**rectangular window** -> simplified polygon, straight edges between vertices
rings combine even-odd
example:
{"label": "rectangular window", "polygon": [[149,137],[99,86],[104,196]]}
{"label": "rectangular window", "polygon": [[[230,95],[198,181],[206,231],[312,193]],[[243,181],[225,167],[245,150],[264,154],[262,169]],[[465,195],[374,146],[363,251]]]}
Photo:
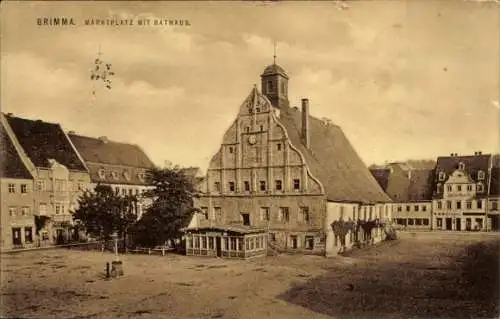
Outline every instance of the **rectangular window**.
{"label": "rectangular window", "polygon": [[264,181],[260,181],[260,189],[261,191],[265,191],[266,189],[266,182]]}
{"label": "rectangular window", "polygon": [[300,190],[300,179],[295,179],[293,180],[294,190]]}
{"label": "rectangular window", "polygon": [[243,251],[244,249],[244,238],[242,237],[240,237],[238,241],[238,249],[239,251]]}
{"label": "rectangular window", "polygon": [[260,210],[260,220],[263,221],[268,221],[270,220],[269,207],[261,207]]}
{"label": "rectangular window", "polygon": [[457,185],[457,191],[461,192],[460,191],[462,190],[461,185]]}
{"label": "rectangular window", "polygon": [[451,209],[452,207],[452,202],[451,201],[447,201],[447,209]]}
{"label": "rectangular window", "polygon": [[275,182],[276,190],[282,190],[282,181],[280,180],[276,180]]}
{"label": "rectangular window", "polygon": [[482,209],[482,200],[477,200],[477,207],[478,209]]}
{"label": "rectangular window", "polygon": [[201,242],[201,247],[202,249],[206,249],[207,247],[207,238],[203,236],[201,238],[200,236]]}
{"label": "rectangular window", "polygon": [[289,211],[288,207],[280,207],[279,210],[279,216],[280,220],[285,222],[289,222]]}
{"label": "rectangular window", "polygon": [[411,208],[410,205],[406,205],[406,211],[409,212]]}
{"label": "rectangular window", "polygon": [[397,211],[400,212],[402,211],[402,206],[400,205],[397,206]]}
{"label": "rectangular window", "polygon": [[197,236],[193,236],[193,248],[199,248],[199,237]]}
{"label": "rectangular window", "polygon": [[467,201],[466,203],[466,207],[467,209],[471,209],[472,207],[472,201]]}
{"label": "rectangular window", "polygon": [[429,224],[429,219],[428,218],[424,218],[422,221],[424,226],[428,226]]}
{"label": "rectangular window", "polygon": [[250,185],[249,181],[244,181],[244,190],[246,191],[250,191]]}
{"label": "rectangular window", "polygon": [[461,209],[461,201],[457,201],[456,204],[456,209]]}
{"label": "rectangular window", "polygon": [[419,207],[420,206],[416,205],[414,207],[415,212],[418,212],[419,211]]}
{"label": "rectangular window", "polygon": [[21,184],[21,193],[27,193],[27,184]]}
{"label": "rectangular window", "polygon": [[442,209],[442,202],[440,201],[437,202],[437,207],[438,209]]}
{"label": "rectangular window", "polygon": [[408,221],[408,225],[414,225],[414,220],[411,218],[409,218]]}
{"label": "rectangular window", "polygon": [[277,151],[281,151],[282,146],[281,143],[277,143]]}
{"label": "rectangular window", "polygon": [[44,203],[40,203],[39,206],[39,214],[41,215],[45,215],[46,213],[46,204]]}
{"label": "rectangular window", "polygon": [[221,191],[220,182],[214,182],[214,189],[216,192],[220,192]]}
{"label": "rectangular window", "polygon": [[467,191],[470,191],[468,192],[472,191],[473,187],[472,189],[472,185],[467,185]]}
{"label": "rectangular window", "polygon": [[44,191],[45,189],[45,181],[43,180],[38,180],[37,183],[37,190],[40,191]]}
{"label": "rectangular window", "polygon": [[423,212],[427,211],[427,209],[426,205],[423,205],[422,207],[422,211],[425,211]]}
{"label": "rectangular window", "polygon": [[16,213],[17,208],[15,207],[10,207],[8,208],[9,214],[9,216],[13,217],[17,214]]}
{"label": "rectangular window", "polygon": [[450,192],[452,191],[452,186],[451,185],[447,185],[447,191]]}
{"label": "rectangular window", "polygon": [[309,207],[300,207],[299,214],[299,221],[305,222],[309,222],[310,218],[309,211]]}
{"label": "rectangular window", "polygon": [[223,220],[223,216],[222,212],[221,207],[214,207],[214,219],[218,221],[222,221]]}
{"label": "rectangular window", "polygon": [[60,204],[55,204],[55,213],[58,214],[63,214],[64,212],[64,205],[59,203]]}
{"label": "rectangular window", "polygon": [[9,183],[8,186],[8,192],[11,193],[15,193],[16,187],[16,185],[12,183]]}
{"label": "rectangular window", "polygon": [[204,220],[208,219],[208,207],[201,207],[201,219]]}
{"label": "rectangular window", "polygon": [[234,182],[229,182],[229,191],[234,192],[235,190],[235,186]]}
{"label": "rectangular window", "polygon": [[415,221],[415,225],[420,226],[422,225],[422,219],[418,218],[416,218]]}
{"label": "rectangular window", "polygon": [[25,207],[27,206],[23,207],[22,206],[21,213],[22,211],[22,216],[28,216],[29,214],[29,207]]}
{"label": "rectangular window", "polygon": [[229,149],[229,153],[232,154],[233,154],[234,151],[232,146],[230,146]]}
{"label": "rectangular window", "polygon": [[482,193],[484,189],[482,184],[477,184],[476,186],[476,190],[478,193]]}
{"label": "rectangular window", "polygon": [[214,248],[214,238],[212,237],[208,237],[208,249],[213,250]]}
{"label": "rectangular window", "polygon": [[248,226],[250,226],[250,215],[247,213],[243,213],[241,214],[242,218],[243,225]]}

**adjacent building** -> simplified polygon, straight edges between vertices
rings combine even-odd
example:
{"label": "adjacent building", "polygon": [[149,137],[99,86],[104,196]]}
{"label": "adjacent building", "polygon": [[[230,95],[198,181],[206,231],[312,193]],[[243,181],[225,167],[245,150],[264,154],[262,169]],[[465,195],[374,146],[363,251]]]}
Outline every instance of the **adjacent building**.
{"label": "adjacent building", "polygon": [[334,220],[390,218],[390,200],[355,151],[340,127],[327,120],[321,120],[309,115],[309,99],[302,99],[301,110],[290,106],[288,98],[288,75],[279,65],[273,64],[266,68],[261,76],[261,93],[255,86],[240,106],[238,115],[224,134],[220,148],[210,161],[206,177],[199,187],[203,194],[198,201],[204,221],[196,224],[209,226],[238,225],[268,229],[270,246],[283,250],[301,250],[328,255],[337,253],[339,243],[333,234],[330,225]]}
{"label": "adjacent building", "polygon": [[39,245],[48,245],[66,242],[77,236],[72,227],[71,211],[77,208],[77,200],[82,191],[89,187],[90,179],[87,168],[83,161],[60,125],[39,120],[32,120],[16,117],[9,114],[2,114],[2,125],[19,157],[33,177],[32,187],[33,199],[24,201],[28,206],[32,206],[31,214],[50,217],[50,222],[39,230]]}
{"label": "adjacent building", "polygon": [[149,203],[148,199],[141,197],[146,190],[151,188],[146,179],[147,171],[155,167],[152,162],[141,148],[137,145],[112,141],[105,137],[94,138],[75,134],[74,132],[69,132],[68,135],[71,141],[83,159],[88,169],[92,188],[99,184],[104,185],[108,185],[115,190],[116,194],[125,195],[136,195],[139,199],[136,208],[136,213],[139,219]]}
{"label": "adjacent building", "polygon": [[492,155],[484,155],[480,152],[476,152],[473,156],[459,156],[456,154],[444,157],[438,157],[436,166],[433,196],[433,228],[439,230],[472,231],[470,230],[482,231],[491,229],[491,219],[487,219],[488,205],[488,196],[490,191]]}
{"label": "adjacent building", "polygon": [[393,201],[392,208],[392,221],[396,228],[411,229],[431,229],[432,223],[432,188],[434,177],[434,168],[415,168],[410,164],[406,163],[396,162],[379,167],[370,169],[372,173],[382,188]]}
{"label": "adjacent building", "polygon": [[0,194],[1,210],[0,237],[2,249],[11,249],[26,246],[32,246],[35,242],[35,234],[36,230],[33,209],[34,198],[33,193],[33,177],[23,161],[17,152],[12,141],[6,131],[2,122],[0,126],[0,171],[1,189]]}

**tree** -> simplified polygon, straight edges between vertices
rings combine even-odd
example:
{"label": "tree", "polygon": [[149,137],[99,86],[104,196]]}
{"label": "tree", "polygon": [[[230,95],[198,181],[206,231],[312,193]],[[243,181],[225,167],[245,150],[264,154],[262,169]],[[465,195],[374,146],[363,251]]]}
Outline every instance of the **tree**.
{"label": "tree", "polygon": [[145,196],[151,198],[153,202],[146,210],[142,217],[133,227],[133,235],[134,243],[140,245],[148,247],[152,247],[163,244],[167,241],[177,239],[182,236],[181,228],[187,226],[195,210],[193,200],[197,197],[197,193],[190,177],[185,175],[182,169],[177,166],[160,169],[153,169],[148,172],[147,176],[148,182],[155,188],[146,192]]}
{"label": "tree", "polygon": [[114,192],[110,186],[104,185],[97,185],[93,191],[86,190],[79,198],[78,203],[78,208],[72,212],[73,218],[77,225],[84,229],[87,234],[103,239],[109,239],[114,232],[125,236],[128,229],[136,220],[136,216],[134,210],[137,201],[136,197],[132,195],[124,196],[120,196]]}

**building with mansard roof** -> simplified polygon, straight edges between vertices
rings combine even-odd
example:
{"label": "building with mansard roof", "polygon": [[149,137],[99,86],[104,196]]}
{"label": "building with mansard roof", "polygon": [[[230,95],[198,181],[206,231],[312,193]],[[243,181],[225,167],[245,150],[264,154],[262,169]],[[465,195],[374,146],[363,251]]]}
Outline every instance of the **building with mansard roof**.
{"label": "building with mansard roof", "polygon": [[[223,136],[220,149],[210,161],[205,178],[199,186],[202,194],[198,201],[204,220],[196,226],[239,224],[268,229],[270,244],[279,249],[290,250],[302,250],[323,254],[335,254],[339,245],[333,235],[330,225],[334,220],[390,218],[390,198],[386,195],[354,149],[340,127],[329,121],[319,119],[310,115],[309,99],[302,99],[302,110],[290,107],[288,99],[288,76],[281,66],[273,64],[265,68],[261,76],[261,93],[255,86],[240,106],[238,114]],[[240,245],[216,236],[211,245],[218,245],[223,249],[236,249]],[[208,243],[196,243],[199,250]]]}
{"label": "building with mansard roof", "polygon": [[492,218],[488,218],[488,203],[491,186],[492,160],[492,155],[477,152],[473,155],[461,156],[454,154],[438,157],[436,166],[433,193],[433,228],[440,230],[453,230],[460,231],[483,230],[490,230],[492,227]]}

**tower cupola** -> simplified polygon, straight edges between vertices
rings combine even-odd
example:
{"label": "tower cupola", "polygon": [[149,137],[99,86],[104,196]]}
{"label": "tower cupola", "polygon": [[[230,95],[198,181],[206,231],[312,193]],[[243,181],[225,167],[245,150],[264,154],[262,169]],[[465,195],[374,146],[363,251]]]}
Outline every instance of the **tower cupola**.
{"label": "tower cupola", "polygon": [[276,54],[275,52],[273,64],[266,67],[264,71],[261,75],[261,90],[264,95],[268,98],[273,106],[277,108],[289,107],[288,94],[288,82],[289,78],[283,68],[276,64]]}

